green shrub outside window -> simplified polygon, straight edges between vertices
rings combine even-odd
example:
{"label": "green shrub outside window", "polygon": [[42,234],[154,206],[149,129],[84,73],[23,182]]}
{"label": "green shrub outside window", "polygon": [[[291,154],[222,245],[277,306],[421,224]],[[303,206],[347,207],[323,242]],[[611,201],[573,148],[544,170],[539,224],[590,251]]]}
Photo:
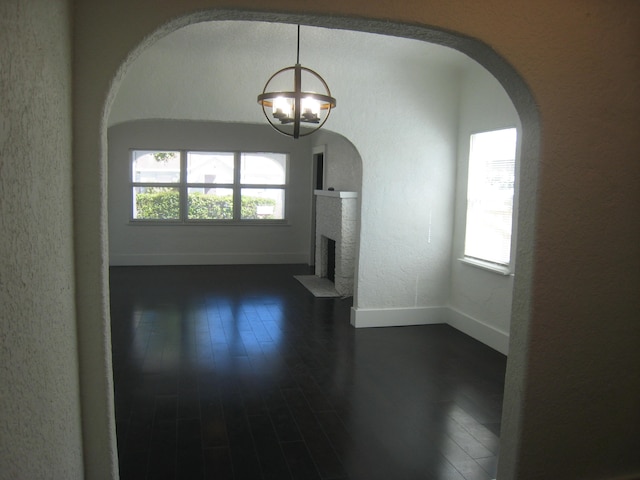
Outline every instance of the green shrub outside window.
{"label": "green shrub outside window", "polygon": [[[171,189],[156,188],[149,188],[146,193],[137,193],[136,198],[136,205],[137,219],[148,220],[158,219],[163,220],[178,220],[180,216],[180,197],[178,191]],[[188,219],[193,220],[233,220],[233,199],[231,195],[219,197],[198,193],[192,193],[188,198]],[[258,206],[275,206],[276,201],[269,199],[243,196],[241,200],[241,211],[243,219],[273,219],[274,215],[258,214]]]}

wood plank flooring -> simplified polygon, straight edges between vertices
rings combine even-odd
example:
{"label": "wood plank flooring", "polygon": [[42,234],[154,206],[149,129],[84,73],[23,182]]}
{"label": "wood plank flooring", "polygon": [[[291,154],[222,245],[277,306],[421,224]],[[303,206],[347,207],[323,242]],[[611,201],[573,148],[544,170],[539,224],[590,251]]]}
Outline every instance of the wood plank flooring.
{"label": "wood plank flooring", "polygon": [[117,434],[121,479],[374,480],[488,480],[495,477],[506,357],[445,325],[354,330],[348,323],[352,299],[315,299],[292,275],[312,273],[306,265],[273,266],[114,267],[110,268],[112,335]]}

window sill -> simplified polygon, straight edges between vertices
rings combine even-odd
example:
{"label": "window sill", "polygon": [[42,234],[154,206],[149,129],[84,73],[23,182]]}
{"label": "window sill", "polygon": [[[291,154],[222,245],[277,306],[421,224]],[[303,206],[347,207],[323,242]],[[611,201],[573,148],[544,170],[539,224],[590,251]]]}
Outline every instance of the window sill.
{"label": "window sill", "polygon": [[210,221],[204,220],[196,221],[198,220],[183,222],[185,221],[165,220],[134,220],[129,221],[128,226],[163,226],[182,227],[187,226],[226,227],[231,226],[235,227],[240,226],[265,227],[290,226],[291,224],[286,220],[250,220],[240,221],[228,220]]}
{"label": "window sill", "polygon": [[467,257],[463,257],[458,260],[465,264],[487,271],[498,274],[504,276],[509,276],[513,274],[508,266],[493,263],[473,258]]}

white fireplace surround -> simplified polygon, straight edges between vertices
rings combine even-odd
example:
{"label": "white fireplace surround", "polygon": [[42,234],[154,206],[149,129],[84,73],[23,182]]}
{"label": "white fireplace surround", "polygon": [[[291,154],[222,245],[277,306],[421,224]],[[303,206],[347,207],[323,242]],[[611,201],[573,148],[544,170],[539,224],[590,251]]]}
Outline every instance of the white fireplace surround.
{"label": "white fireplace surround", "polygon": [[351,296],[354,292],[354,280],[357,233],[357,192],[320,190],[315,190],[316,200],[316,226],[315,275],[324,278],[328,275],[328,239],[335,240],[335,278],[334,282],[336,291],[343,296]]}

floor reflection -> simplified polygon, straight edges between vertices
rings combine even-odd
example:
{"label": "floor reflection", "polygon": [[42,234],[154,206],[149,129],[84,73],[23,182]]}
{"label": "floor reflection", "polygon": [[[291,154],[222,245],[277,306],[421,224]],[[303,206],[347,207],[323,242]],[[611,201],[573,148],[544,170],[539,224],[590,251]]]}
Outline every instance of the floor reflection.
{"label": "floor reflection", "polygon": [[112,335],[118,447],[122,479],[166,478],[279,479],[494,479],[497,460],[505,357],[444,325],[356,330],[349,326],[350,299],[315,299],[292,276],[309,273],[306,266],[221,266],[217,267],[122,267],[111,269]]}

